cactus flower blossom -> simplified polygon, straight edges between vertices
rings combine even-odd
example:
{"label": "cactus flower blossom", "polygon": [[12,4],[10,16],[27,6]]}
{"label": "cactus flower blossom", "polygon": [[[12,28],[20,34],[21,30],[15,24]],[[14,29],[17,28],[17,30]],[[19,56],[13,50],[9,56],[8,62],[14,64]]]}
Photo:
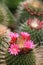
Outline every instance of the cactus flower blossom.
{"label": "cactus flower blossom", "polygon": [[[18,53],[19,53],[24,50],[24,51],[27,51],[28,48],[28,51],[34,48],[34,44],[33,41],[30,39],[31,36],[30,36],[30,34],[26,32],[20,32],[20,34],[17,33],[12,33],[10,34],[11,40],[10,43],[12,43],[12,44],[10,44],[8,51],[9,50],[10,54],[12,54],[12,55],[18,55]],[[25,49],[25,50],[24,50]]]}
{"label": "cactus flower blossom", "polygon": [[9,47],[9,52],[14,55],[16,55],[20,52],[19,47],[17,44],[11,44],[10,49]]}
{"label": "cactus flower blossom", "polygon": [[29,40],[31,41],[27,41],[24,43],[24,47],[28,49],[33,49],[35,47],[33,41]]}
{"label": "cactus flower blossom", "polygon": [[38,20],[40,19],[35,18],[33,19],[31,19],[27,20],[27,25],[28,25],[33,29],[38,29],[38,30],[42,28],[43,26],[43,21]]}

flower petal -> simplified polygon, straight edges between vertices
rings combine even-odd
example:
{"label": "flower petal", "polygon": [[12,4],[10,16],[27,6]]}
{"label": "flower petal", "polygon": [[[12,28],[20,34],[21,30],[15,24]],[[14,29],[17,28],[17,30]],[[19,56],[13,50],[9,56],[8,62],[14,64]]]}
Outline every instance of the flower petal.
{"label": "flower petal", "polygon": [[12,38],[11,39],[10,43],[14,43],[19,36],[19,34],[17,33],[12,33],[12,32],[8,35]]}
{"label": "flower petal", "polygon": [[24,47],[28,49],[33,49],[34,48],[34,44],[33,41],[29,40],[31,41],[28,41],[24,43]]}
{"label": "flower petal", "polygon": [[26,32],[22,32],[20,33],[23,39],[30,40],[30,34],[29,34]]}

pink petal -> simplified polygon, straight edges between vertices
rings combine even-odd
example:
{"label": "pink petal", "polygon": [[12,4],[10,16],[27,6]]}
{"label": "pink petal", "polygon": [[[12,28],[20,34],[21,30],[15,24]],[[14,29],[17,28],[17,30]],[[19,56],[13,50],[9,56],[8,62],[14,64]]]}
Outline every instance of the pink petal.
{"label": "pink petal", "polygon": [[8,35],[12,38],[11,39],[10,43],[14,43],[19,36],[19,34],[18,33],[14,33],[12,32]]}
{"label": "pink petal", "polygon": [[26,32],[22,32],[20,33],[23,39],[31,40],[30,39],[30,34],[29,34]]}
{"label": "pink petal", "polygon": [[43,21],[41,21],[40,23],[40,27],[41,25],[43,28]]}
{"label": "pink petal", "polygon": [[29,25],[32,20],[31,18],[27,20],[27,25]]}
{"label": "pink petal", "polygon": [[38,29],[39,29],[43,28],[43,22],[42,20],[39,24]]}
{"label": "pink petal", "polygon": [[30,41],[25,42],[24,45],[25,48],[32,49],[34,48],[34,44],[33,41],[30,40]]}
{"label": "pink petal", "polygon": [[19,34],[14,32],[15,37],[17,37],[18,39],[19,35]]}
{"label": "pink petal", "polygon": [[12,32],[8,35],[12,38],[12,37],[16,37],[16,39],[19,35],[20,34],[13,32],[15,33]]}

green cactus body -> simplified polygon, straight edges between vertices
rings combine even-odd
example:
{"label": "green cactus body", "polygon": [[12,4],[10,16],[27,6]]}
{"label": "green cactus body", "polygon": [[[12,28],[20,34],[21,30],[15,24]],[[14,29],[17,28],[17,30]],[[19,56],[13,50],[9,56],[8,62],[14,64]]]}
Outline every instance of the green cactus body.
{"label": "green cactus body", "polygon": [[14,17],[5,4],[1,3],[0,4],[0,23],[8,26],[13,27],[15,26],[15,21]]}
{"label": "green cactus body", "polygon": [[32,65],[30,64],[35,65],[36,65],[35,62],[35,57],[33,51],[29,51],[31,52],[24,54],[20,54],[16,56],[11,55],[7,54],[6,55],[6,64],[9,65]]}
{"label": "green cactus body", "polygon": [[1,2],[4,2],[10,9],[14,9],[14,11],[17,7],[20,1],[25,1],[23,0],[1,0]]}

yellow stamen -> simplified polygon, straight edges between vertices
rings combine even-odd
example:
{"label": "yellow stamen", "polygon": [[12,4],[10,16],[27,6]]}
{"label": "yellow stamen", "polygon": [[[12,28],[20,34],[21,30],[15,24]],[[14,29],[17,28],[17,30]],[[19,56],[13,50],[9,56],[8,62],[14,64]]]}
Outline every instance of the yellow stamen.
{"label": "yellow stamen", "polygon": [[23,48],[24,40],[21,36],[17,39],[17,44],[18,44],[20,48]]}

